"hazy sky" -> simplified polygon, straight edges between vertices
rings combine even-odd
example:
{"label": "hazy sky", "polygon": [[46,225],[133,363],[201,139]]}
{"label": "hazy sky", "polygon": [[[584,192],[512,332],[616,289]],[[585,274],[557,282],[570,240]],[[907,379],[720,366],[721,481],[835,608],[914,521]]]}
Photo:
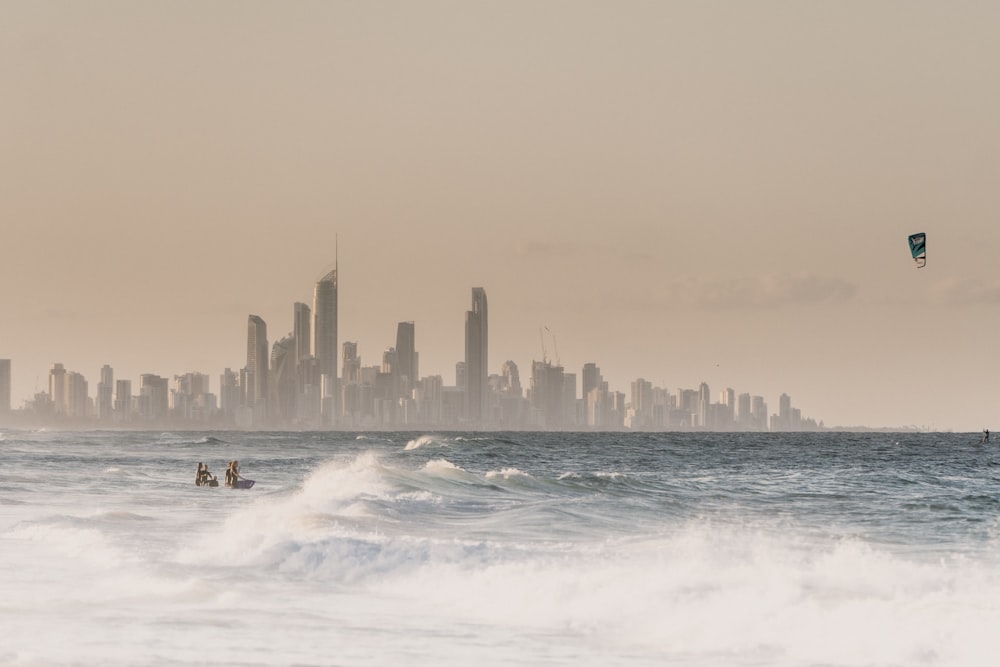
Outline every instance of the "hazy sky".
{"label": "hazy sky", "polygon": [[[596,361],[614,390],[641,376],[672,391],[709,382],[715,401],[723,387],[765,396],[773,412],[782,391],[805,413],[833,425],[912,425],[961,430],[1000,427],[1000,276],[1000,4],[993,2],[582,2],[245,2],[64,2],[0,0],[0,357],[13,359],[15,405],[46,384],[53,361],[86,375],[93,394],[104,362],[136,385],[140,373],[208,372],[215,391],[221,369],[245,365],[247,315],[263,316],[272,342],[291,331],[293,301],[311,301],[313,283],[332,266],[339,237],[339,341],[357,340],[363,364],[379,364],[400,320],[415,320],[421,373],[454,382],[454,363],[464,355],[464,318],[474,285],[485,287],[489,300],[491,373],[512,358],[528,384],[531,360],[541,358],[540,327],[548,327],[547,350],[573,372]],[[905,237],[916,230],[928,233],[928,267],[915,269]]]}

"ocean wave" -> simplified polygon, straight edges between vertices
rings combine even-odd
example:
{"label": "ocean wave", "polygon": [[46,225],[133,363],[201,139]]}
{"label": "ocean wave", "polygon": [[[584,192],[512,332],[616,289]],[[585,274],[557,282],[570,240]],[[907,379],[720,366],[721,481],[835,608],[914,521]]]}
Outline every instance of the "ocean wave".
{"label": "ocean wave", "polygon": [[535,479],[532,475],[513,467],[509,467],[498,471],[490,471],[486,473],[485,478],[488,479],[494,479],[501,478],[505,480],[518,479]]}
{"label": "ocean wave", "polygon": [[52,516],[38,520],[21,522],[3,534],[6,539],[36,542],[45,544],[63,555],[107,568],[111,568],[133,559],[113,544],[105,532],[100,527],[100,522],[85,518],[66,516]]}
{"label": "ocean wave", "polygon": [[192,434],[180,434],[169,432],[164,432],[159,434],[156,440],[157,445],[177,446],[194,445],[203,445],[230,444],[226,441],[213,435],[205,435],[198,437]]}
{"label": "ocean wave", "polygon": [[425,435],[412,440],[408,441],[403,451],[410,451],[433,445],[442,446],[447,444],[447,442],[435,436]]}

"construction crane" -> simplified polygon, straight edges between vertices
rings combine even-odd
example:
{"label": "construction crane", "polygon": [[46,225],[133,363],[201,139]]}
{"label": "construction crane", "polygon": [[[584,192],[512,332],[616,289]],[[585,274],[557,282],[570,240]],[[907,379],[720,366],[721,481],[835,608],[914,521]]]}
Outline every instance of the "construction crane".
{"label": "construction crane", "polygon": [[[557,366],[561,365],[558,350],[557,342],[555,336],[547,326],[543,326],[545,332],[546,331],[551,335],[555,354],[555,363]],[[544,336],[540,328],[540,333],[543,356],[543,362],[547,362],[547,352],[544,341]]]}

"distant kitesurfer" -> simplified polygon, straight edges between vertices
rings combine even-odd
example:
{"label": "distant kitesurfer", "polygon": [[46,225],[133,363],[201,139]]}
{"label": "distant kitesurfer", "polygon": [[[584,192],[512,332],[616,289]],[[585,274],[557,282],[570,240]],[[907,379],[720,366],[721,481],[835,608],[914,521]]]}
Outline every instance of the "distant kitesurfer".
{"label": "distant kitesurfer", "polygon": [[984,429],[983,433],[982,442],[985,443],[989,442],[989,429]]}

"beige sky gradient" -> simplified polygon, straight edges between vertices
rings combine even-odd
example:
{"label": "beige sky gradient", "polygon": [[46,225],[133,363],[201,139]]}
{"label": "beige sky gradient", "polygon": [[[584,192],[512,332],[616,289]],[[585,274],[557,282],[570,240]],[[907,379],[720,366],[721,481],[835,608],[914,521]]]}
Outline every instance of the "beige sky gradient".
{"label": "beige sky gradient", "polygon": [[[357,340],[364,364],[377,364],[401,320],[414,320],[422,372],[454,381],[454,363],[463,356],[463,323],[473,285],[487,289],[490,312],[490,372],[513,358],[527,384],[531,360],[541,357],[540,326],[551,329],[568,371],[596,361],[615,390],[639,376],[675,390],[700,384],[764,395],[773,410],[782,391],[805,413],[833,425],[914,425],[964,431],[1000,425],[1000,362],[995,351],[1000,315],[1000,40],[1000,5],[990,2],[35,2],[0,2],[0,224],[0,357],[13,359],[15,404],[45,385],[53,361],[86,375],[93,391],[104,362],[125,378],[199,371],[212,375],[245,364],[246,315],[262,315],[272,342],[291,330],[293,301],[311,301],[312,284],[333,263],[335,237],[340,243],[340,341]],[[907,233],[928,233],[928,266],[915,270],[906,246]]]}

